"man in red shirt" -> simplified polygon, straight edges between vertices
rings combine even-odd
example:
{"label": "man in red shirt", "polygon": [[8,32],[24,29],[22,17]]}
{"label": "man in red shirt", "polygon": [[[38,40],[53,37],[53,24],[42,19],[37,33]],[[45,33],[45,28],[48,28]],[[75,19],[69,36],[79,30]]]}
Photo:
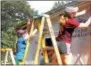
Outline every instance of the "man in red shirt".
{"label": "man in red shirt", "polygon": [[85,11],[80,13],[77,13],[78,9],[78,7],[66,7],[65,12],[65,14],[61,14],[60,17],[59,21],[60,23],[60,27],[58,35],[56,38],[58,47],[61,55],[62,63],[65,64],[72,64],[71,61],[71,56],[72,58],[70,46],[71,45],[70,42],[71,44],[72,33],[73,33],[75,28],[86,28],[90,25],[91,21],[91,15],[90,17],[85,23],[81,23],[75,20],[74,18],[77,16],[81,15],[85,13]]}

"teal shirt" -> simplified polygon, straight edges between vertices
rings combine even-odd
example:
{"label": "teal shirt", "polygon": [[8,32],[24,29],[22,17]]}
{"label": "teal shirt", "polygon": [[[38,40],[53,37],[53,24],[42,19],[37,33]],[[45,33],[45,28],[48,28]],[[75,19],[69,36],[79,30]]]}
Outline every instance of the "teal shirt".
{"label": "teal shirt", "polygon": [[21,61],[23,60],[21,59],[23,59],[26,46],[25,38],[23,37],[21,37],[18,39],[17,46],[16,59],[17,59]]}

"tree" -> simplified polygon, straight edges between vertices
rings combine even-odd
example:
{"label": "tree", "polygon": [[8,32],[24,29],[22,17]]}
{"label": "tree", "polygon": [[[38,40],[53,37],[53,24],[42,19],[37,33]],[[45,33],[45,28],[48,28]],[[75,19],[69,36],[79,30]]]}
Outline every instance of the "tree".
{"label": "tree", "polygon": [[73,2],[71,1],[58,1],[56,2],[55,2],[52,8],[53,9],[55,9],[59,7],[62,7],[66,4],[70,2]]}
{"label": "tree", "polygon": [[31,16],[39,14],[38,13],[38,12],[31,8],[31,6],[25,1],[1,1],[1,47],[7,48],[6,47],[14,48],[15,50],[16,46],[17,41],[16,43],[17,40],[17,36],[16,33],[14,29],[15,24],[17,24],[21,22],[22,23],[26,22],[26,19],[31,17]]}

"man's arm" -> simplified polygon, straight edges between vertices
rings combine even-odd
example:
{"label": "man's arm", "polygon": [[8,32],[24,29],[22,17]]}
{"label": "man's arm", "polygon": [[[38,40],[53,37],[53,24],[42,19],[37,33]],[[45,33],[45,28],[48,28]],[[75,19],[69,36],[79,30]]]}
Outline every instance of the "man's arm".
{"label": "man's arm", "polygon": [[91,17],[89,17],[89,19],[84,23],[80,23],[78,27],[81,28],[87,28],[91,23]]}
{"label": "man's arm", "polygon": [[28,19],[27,24],[27,28],[26,29],[28,33],[29,34],[32,22],[32,19]]}
{"label": "man's arm", "polygon": [[25,37],[26,41],[27,39],[31,39],[37,32],[37,29],[35,29],[30,35],[26,35]]}
{"label": "man's arm", "polygon": [[37,33],[37,29],[35,29],[31,34],[30,36],[32,37],[33,36]]}
{"label": "man's arm", "polygon": [[76,13],[76,17],[86,14],[86,10],[84,10]]}

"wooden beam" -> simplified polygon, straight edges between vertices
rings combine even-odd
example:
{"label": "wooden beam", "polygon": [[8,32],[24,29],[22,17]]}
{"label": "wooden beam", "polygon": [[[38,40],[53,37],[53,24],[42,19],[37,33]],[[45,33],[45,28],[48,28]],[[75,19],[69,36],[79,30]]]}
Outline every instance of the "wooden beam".
{"label": "wooden beam", "polygon": [[42,48],[43,52],[44,60],[47,65],[49,62],[47,50],[45,43],[45,40],[43,36],[42,39],[42,46],[43,50]]}

